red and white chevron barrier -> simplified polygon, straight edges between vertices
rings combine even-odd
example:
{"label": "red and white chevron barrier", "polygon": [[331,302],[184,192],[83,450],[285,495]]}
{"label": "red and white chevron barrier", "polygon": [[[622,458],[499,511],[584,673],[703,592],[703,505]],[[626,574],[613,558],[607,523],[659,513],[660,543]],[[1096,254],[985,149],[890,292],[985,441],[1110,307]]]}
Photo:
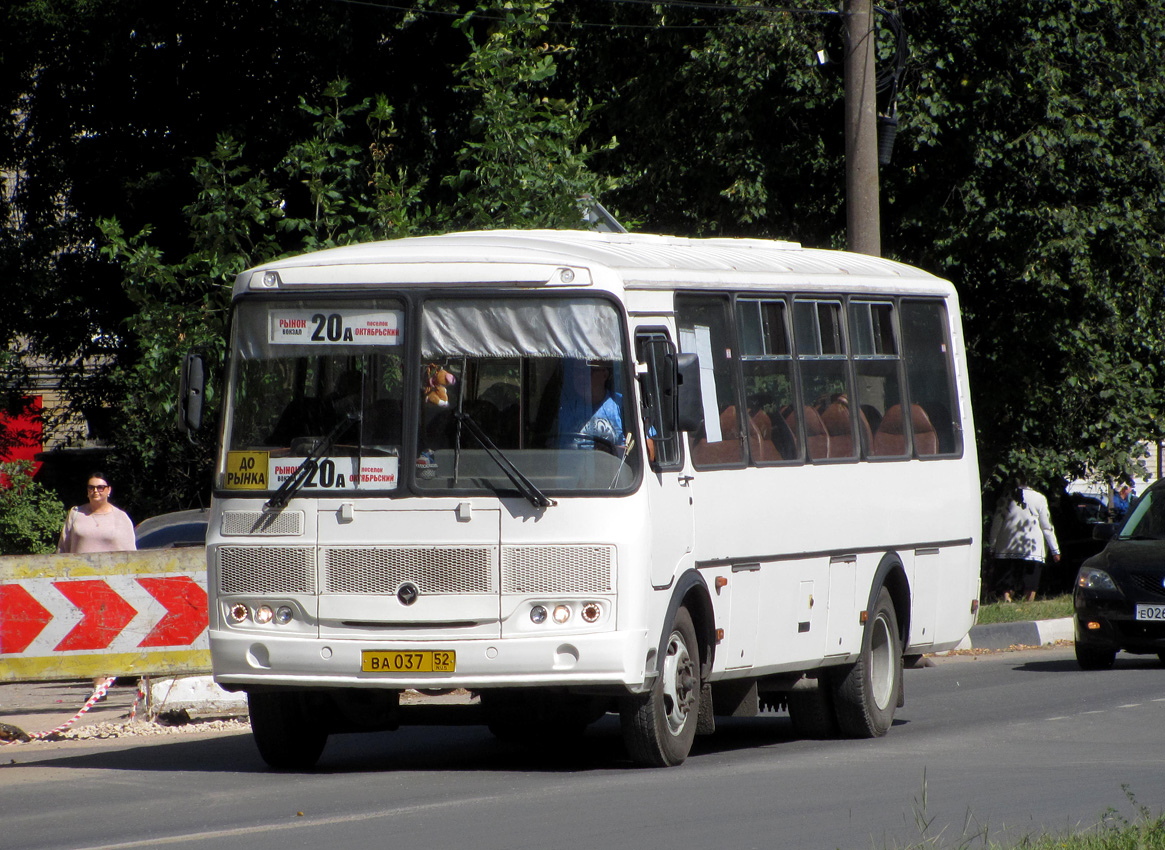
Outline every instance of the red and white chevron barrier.
{"label": "red and white chevron barrier", "polygon": [[115,672],[122,675],[146,675],[154,673],[195,673],[209,671],[208,624],[205,549],[22,557],[0,559],[0,681],[84,678]]}

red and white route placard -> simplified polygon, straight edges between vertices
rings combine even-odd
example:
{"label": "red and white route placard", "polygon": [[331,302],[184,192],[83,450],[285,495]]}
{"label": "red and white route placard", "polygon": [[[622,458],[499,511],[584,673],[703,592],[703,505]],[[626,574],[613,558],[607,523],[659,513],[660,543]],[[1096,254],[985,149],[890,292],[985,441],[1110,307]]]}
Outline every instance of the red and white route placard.
{"label": "red and white route placard", "polygon": [[162,673],[207,672],[210,668],[207,633],[206,552],[201,548],[81,555],[19,556],[0,558],[0,681],[38,680],[109,675],[154,675]]}

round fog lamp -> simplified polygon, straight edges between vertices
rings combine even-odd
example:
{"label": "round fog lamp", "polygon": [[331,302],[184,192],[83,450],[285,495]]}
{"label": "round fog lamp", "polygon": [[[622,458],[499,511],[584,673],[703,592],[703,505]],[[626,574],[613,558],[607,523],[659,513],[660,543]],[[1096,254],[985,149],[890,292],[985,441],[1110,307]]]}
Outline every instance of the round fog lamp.
{"label": "round fog lamp", "polygon": [[286,624],[293,619],[293,610],[287,606],[282,606],[276,609],[274,617],[276,623],[281,625]]}
{"label": "round fog lamp", "polygon": [[247,606],[241,603],[238,603],[230,607],[229,616],[232,621],[236,623],[242,623],[249,617],[249,611]]}
{"label": "round fog lamp", "polygon": [[559,605],[554,608],[553,614],[553,618],[556,623],[562,624],[568,621],[571,615],[571,609],[565,605]]}
{"label": "round fog lamp", "polygon": [[255,611],[255,621],[260,624],[264,624],[268,623],[273,619],[274,613],[271,607],[267,605],[262,605]]}
{"label": "round fog lamp", "polygon": [[540,605],[534,605],[530,611],[530,618],[533,623],[537,625],[545,622],[547,618],[547,612],[546,608]]}
{"label": "round fog lamp", "polygon": [[600,618],[602,611],[601,605],[597,602],[589,602],[584,604],[581,611],[581,615],[584,621],[588,623],[596,623]]}

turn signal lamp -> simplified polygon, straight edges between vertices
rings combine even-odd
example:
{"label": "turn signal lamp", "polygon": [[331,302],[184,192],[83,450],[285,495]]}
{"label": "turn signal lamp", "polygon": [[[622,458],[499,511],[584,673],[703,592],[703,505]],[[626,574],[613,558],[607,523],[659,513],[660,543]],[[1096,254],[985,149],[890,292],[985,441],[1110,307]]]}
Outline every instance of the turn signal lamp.
{"label": "turn signal lamp", "polygon": [[602,608],[599,602],[588,602],[583,605],[581,612],[582,619],[586,622],[592,624],[596,622],[600,619],[602,612]]}
{"label": "turn signal lamp", "polygon": [[1095,621],[1090,621],[1086,623],[1086,628],[1089,630],[1099,630],[1101,627],[1100,623]]}
{"label": "turn signal lamp", "polygon": [[229,616],[232,621],[236,623],[241,623],[247,620],[249,615],[249,610],[245,604],[238,603],[230,607]]}

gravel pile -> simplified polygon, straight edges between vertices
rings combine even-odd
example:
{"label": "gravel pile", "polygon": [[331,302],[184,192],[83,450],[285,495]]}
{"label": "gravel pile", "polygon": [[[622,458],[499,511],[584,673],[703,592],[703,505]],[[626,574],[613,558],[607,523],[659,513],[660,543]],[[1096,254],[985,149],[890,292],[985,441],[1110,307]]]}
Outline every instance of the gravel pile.
{"label": "gravel pile", "polygon": [[169,725],[162,723],[145,721],[105,722],[70,728],[47,738],[33,739],[27,743],[31,745],[44,744],[67,740],[86,740],[144,736],[163,736],[210,732],[250,732],[249,721],[245,718],[195,720],[179,725]]}

